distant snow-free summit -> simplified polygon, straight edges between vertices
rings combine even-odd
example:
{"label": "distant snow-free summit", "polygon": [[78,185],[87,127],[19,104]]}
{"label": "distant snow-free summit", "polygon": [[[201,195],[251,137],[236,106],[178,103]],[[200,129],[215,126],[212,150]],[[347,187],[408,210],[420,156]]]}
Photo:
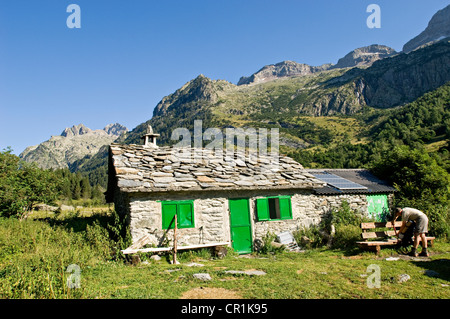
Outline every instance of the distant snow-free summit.
{"label": "distant snow-free summit", "polygon": [[86,157],[90,157],[96,154],[102,146],[107,145],[113,142],[122,134],[128,131],[126,127],[120,124],[116,123],[107,125],[103,130],[93,130],[81,124],[64,129],[62,133],[57,136],[53,136],[48,140],[34,146],[28,147],[18,156],[27,162],[34,162],[40,167],[45,169],[54,168],[71,168],[75,162]]}
{"label": "distant snow-free summit", "polygon": [[332,69],[355,67],[365,67],[369,66],[374,62],[397,54],[396,50],[384,45],[373,44],[368,46],[355,49],[350,52],[342,58],[338,60],[337,64],[329,63],[318,66],[311,66],[307,64],[299,63],[292,61],[283,61],[279,63],[267,65],[262,68],[250,76],[246,77],[242,76],[236,85],[255,84],[271,81],[275,79],[280,78],[299,76],[304,76]]}

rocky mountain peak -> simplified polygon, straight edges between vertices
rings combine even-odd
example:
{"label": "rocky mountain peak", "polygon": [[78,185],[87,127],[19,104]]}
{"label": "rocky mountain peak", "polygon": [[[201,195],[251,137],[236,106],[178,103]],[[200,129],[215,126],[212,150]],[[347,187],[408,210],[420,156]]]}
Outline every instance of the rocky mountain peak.
{"label": "rocky mountain peak", "polygon": [[103,131],[107,134],[113,136],[119,136],[124,132],[128,131],[128,129],[124,126],[118,123],[113,123],[115,124],[109,124],[102,130],[95,130],[95,131],[85,126],[84,124],[74,125],[71,127],[65,128],[64,130],[60,135],[64,137],[69,137],[67,138],[83,135],[88,134],[92,132],[102,132],[104,135]]}
{"label": "rocky mountain peak", "polygon": [[127,128],[120,124],[115,123],[107,125],[103,130],[93,130],[81,124],[67,128],[58,136],[53,136],[48,140],[36,145],[27,148],[18,156],[27,162],[35,162],[40,168],[70,168],[75,163],[82,158],[94,156],[103,146],[108,145],[118,139],[122,132],[126,132]]}
{"label": "rocky mountain peak", "polygon": [[108,135],[119,136],[123,133],[128,131],[128,129],[124,126],[118,123],[113,123],[115,124],[110,124],[108,125],[103,129]]}
{"label": "rocky mountain peak", "polygon": [[355,49],[350,52],[342,58],[338,60],[338,63],[331,68],[343,68],[359,66],[369,66],[374,62],[381,59],[391,56],[395,55],[397,52],[393,49],[387,46],[383,45],[375,44]]}
{"label": "rocky mountain peak", "polygon": [[198,77],[188,83],[188,84],[185,88],[190,96],[194,99],[204,100],[208,101],[214,99],[215,94],[214,93],[213,85],[213,81],[207,77],[202,74],[201,73]]}
{"label": "rocky mountain peak", "polygon": [[417,36],[406,43],[403,47],[403,52],[407,53],[427,44],[435,42],[445,38],[450,37],[450,4],[448,6],[442,9],[435,13],[429,22],[427,28]]}
{"label": "rocky mountain peak", "polygon": [[[218,92],[224,90],[225,87],[233,86],[233,84],[223,80],[213,80],[201,74],[194,79],[188,82],[173,93],[163,98],[154,109],[153,116],[158,116],[166,114],[169,110],[176,109],[180,112],[184,110],[186,112],[189,108],[192,112],[192,107],[196,108],[209,103],[215,103],[218,98]],[[183,107],[183,110],[178,107]]]}
{"label": "rocky mountain peak", "polygon": [[69,137],[86,134],[90,132],[92,132],[92,130],[86,127],[82,124],[78,124],[80,125],[73,125],[73,126],[69,128],[65,128],[63,132],[62,131],[61,136],[65,137]]}
{"label": "rocky mountain peak", "polygon": [[277,78],[284,77],[299,76],[308,75],[324,69],[320,67],[315,67],[305,64],[292,61],[283,61],[276,64],[271,64],[265,66],[255,73],[248,77],[241,77],[237,84],[237,85],[252,84],[260,83],[269,81]]}

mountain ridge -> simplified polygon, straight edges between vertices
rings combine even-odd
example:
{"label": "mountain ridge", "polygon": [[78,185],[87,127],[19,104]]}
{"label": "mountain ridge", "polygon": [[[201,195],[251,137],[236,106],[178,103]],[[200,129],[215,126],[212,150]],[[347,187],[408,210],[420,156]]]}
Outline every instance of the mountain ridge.
{"label": "mountain ridge", "polygon": [[351,116],[368,107],[381,109],[397,107],[413,101],[422,95],[450,81],[450,41],[441,41],[434,44],[409,53],[397,53],[371,63],[369,67],[337,68],[306,75],[284,77],[249,85],[236,85],[223,80],[213,80],[201,75],[188,82],[173,93],[163,98],[154,109],[153,117],[137,126],[121,142],[126,143],[140,143],[140,136],[144,131],[147,124],[151,124],[155,132],[161,133],[158,143],[167,145],[171,143],[171,130],[180,127],[192,130],[194,120],[203,120],[205,126],[222,128],[241,126],[243,121],[260,121],[267,121],[276,116],[290,117],[301,116],[334,116],[338,115]]}
{"label": "mountain ridge", "polygon": [[27,147],[19,156],[23,160],[27,162],[34,162],[40,167],[45,169],[52,168],[70,168],[73,163],[83,158],[95,155],[103,145],[107,145],[114,141],[129,129],[117,123],[107,125],[103,130],[93,130],[81,124],[75,125],[64,129],[61,135],[51,136],[49,140],[43,142],[37,145]]}
{"label": "mountain ridge", "polygon": [[242,76],[236,85],[255,84],[265,82],[278,78],[284,77],[299,76],[308,75],[329,69],[332,64],[325,64],[321,66],[311,66],[307,64],[300,63],[293,61],[283,61],[276,64],[271,64],[265,66],[255,73],[248,77]]}
{"label": "mountain ridge", "polygon": [[425,30],[415,37],[407,42],[403,47],[403,52],[408,53],[416,49],[428,44],[441,40],[445,38],[450,37],[450,4],[448,6],[436,12],[431,19],[428,24]]}
{"label": "mountain ridge", "polygon": [[374,62],[397,54],[395,50],[389,47],[384,45],[373,44],[368,46],[358,48],[351,51],[346,55],[342,58],[338,60],[337,64],[332,66],[332,68],[343,68],[354,67],[369,66],[373,64]]}
{"label": "mountain ridge", "polygon": [[64,137],[68,137],[73,136],[86,134],[90,132],[92,132],[92,130],[86,127],[82,124],[78,124],[80,125],[74,125],[71,127],[65,128],[61,134],[60,135]]}
{"label": "mountain ridge", "polygon": [[[320,116],[351,115],[361,111],[364,107],[389,108],[401,105],[412,101],[423,94],[436,88],[450,80],[450,41],[441,41],[406,54],[400,53],[372,62],[366,67],[334,68],[309,74],[282,77],[249,85],[236,85],[224,80],[212,80],[201,74],[161,100],[154,109],[152,118],[136,127],[125,136],[116,137],[118,142],[125,143],[140,143],[140,138],[147,124],[151,124],[156,132],[161,134],[159,144],[171,144],[171,131],[177,127],[184,127],[192,130],[194,120],[203,120],[206,127],[240,127],[242,120],[262,122],[277,116],[287,117],[300,116]],[[74,171],[78,167],[91,167],[85,163],[93,158],[101,162],[96,156],[101,147],[115,141],[116,138],[102,141],[95,146],[82,141],[82,137],[98,134],[108,136],[106,132],[93,131],[80,124],[64,130],[62,134],[78,138],[78,146],[91,151],[67,155],[55,154],[58,148],[66,150],[57,139],[64,139],[64,136],[54,137],[45,142],[27,149],[32,156],[23,152],[21,156],[24,160],[37,162],[42,168],[71,167]],[[294,136],[282,136],[283,144],[307,145]],[[104,150],[100,157],[106,156]]]}
{"label": "mountain ridge", "polygon": [[259,70],[248,77],[242,75],[237,84],[238,86],[243,85],[256,84],[273,80],[279,78],[298,76],[304,76],[332,69],[355,67],[364,67],[372,65],[375,61],[398,54],[395,50],[385,45],[372,44],[368,46],[358,48],[351,51],[343,57],[338,60],[337,64],[328,63],[318,66],[311,66],[307,64],[287,60],[274,64],[270,64],[263,67]]}

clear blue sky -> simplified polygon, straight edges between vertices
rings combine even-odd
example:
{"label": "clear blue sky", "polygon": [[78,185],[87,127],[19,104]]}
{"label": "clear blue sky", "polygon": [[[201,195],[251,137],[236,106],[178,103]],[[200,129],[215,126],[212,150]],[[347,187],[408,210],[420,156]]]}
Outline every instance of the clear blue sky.
{"label": "clear blue sky", "polygon": [[[130,129],[151,118],[153,109],[160,100],[200,74],[215,79],[223,79],[235,83],[243,76],[248,76],[266,65],[288,60],[315,65],[333,63],[353,49],[372,44],[385,44],[400,52],[405,43],[425,29],[433,14],[449,4],[450,0],[374,0],[316,1],[288,0],[131,0],[127,1],[103,0],[0,0],[0,151],[10,145],[17,155],[28,146],[37,144],[59,134],[67,127],[81,123],[92,129],[100,129],[110,123],[119,122]],[[373,2],[381,7],[381,29],[368,29],[366,7]],[[68,4],[79,4],[81,11],[81,29],[69,29],[66,24]]]}

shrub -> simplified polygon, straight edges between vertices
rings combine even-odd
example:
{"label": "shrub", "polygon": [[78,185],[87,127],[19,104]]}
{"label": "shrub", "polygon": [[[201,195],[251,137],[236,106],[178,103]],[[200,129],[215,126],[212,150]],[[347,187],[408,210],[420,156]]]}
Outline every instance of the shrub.
{"label": "shrub", "polygon": [[331,225],[335,225],[335,232],[334,237],[332,243],[332,247],[337,248],[346,248],[354,246],[355,242],[361,239],[361,233],[360,224],[365,221],[370,220],[355,210],[352,210],[350,206],[347,201],[343,201],[339,209],[332,211],[332,213],[324,219],[324,223],[327,229],[330,229]]}
{"label": "shrub", "polygon": [[429,219],[429,230],[431,234],[447,241],[450,239],[450,207],[447,205],[434,205],[430,207],[425,211]]}
{"label": "shrub", "polygon": [[320,224],[328,231],[330,231],[331,224],[336,226],[341,225],[352,225],[359,226],[362,221],[367,219],[356,210],[352,210],[348,202],[344,200],[341,204],[339,208],[333,210],[328,214],[325,217]]}
{"label": "shrub", "polygon": [[[346,248],[354,246],[355,242],[359,240],[361,234],[360,223],[369,220],[369,218],[365,217],[355,210],[352,210],[347,201],[343,201],[338,209],[335,209],[325,216],[319,224],[306,227],[300,229],[294,233],[294,237],[299,245],[308,248],[315,248],[322,247],[330,243],[331,225],[334,225],[335,232],[332,238],[331,245],[334,248]],[[302,242],[302,237],[305,236],[309,239],[309,243]]]}
{"label": "shrub", "polygon": [[293,233],[293,235],[298,245],[305,248],[316,248],[324,246],[326,244],[326,240],[323,235],[323,232],[320,225],[312,225],[309,227],[302,227],[298,230]]}
{"label": "shrub", "polygon": [[113,242],[110,240],[108,232],[104,227],[103,228],[97,220],[91,225],[87,225],[85,234],[86,242],[96,249],[100,251],[102,257],[106,259],[110,258],[113,254]]}
{"label": "shrub", "polygon": [[57,198],[59,194],[58,188],[60,182],[52,171],[40,169],[35,165],[20,161],[18,156],[11,154],[11,148],[3,152],[0,152],[0,215],[6,217],[16,217],[21,219],[26,217],[36,204],[41,203],[52,204]]}
{"label": "shrub", "polygon": [[332,243],[332,247],[337,248],[347,248],[354,247],[356,241],[361,240],[361,227],[353,225],[347,225],[341,224],[336,226],[335,235]]}
{"label": "shrub", "polygon": [[128,222],[127,223],[126,216],[120,216],[115,210],[111,210],[109,217],[109,221],[106,227],[108,231],[112,246],[112,253],[116,259],[124,258],[124,255],[119,251],[127,248],[132,244],[132,240]]}
{"label": "shrub", "polygon": [[373,171],[377,176],[390,182],[395,185],[398,190],[397,198],[413,201],[420,200],[437,204],[448,205],[450,190],[450,174],[438,162],[436,157],[429,154],[423,149],[410,148],[404,145],[383,151],[379,161],[373,163]]}
{"label": "shrub", "polygon": [[284,251],[285,247],[277,247],[271,244],[273,243],[273,242],[276,238],[276,234],[272,232],[269,231],[263,236],[261,245],[258,250],[259,254],[278,253]]}

